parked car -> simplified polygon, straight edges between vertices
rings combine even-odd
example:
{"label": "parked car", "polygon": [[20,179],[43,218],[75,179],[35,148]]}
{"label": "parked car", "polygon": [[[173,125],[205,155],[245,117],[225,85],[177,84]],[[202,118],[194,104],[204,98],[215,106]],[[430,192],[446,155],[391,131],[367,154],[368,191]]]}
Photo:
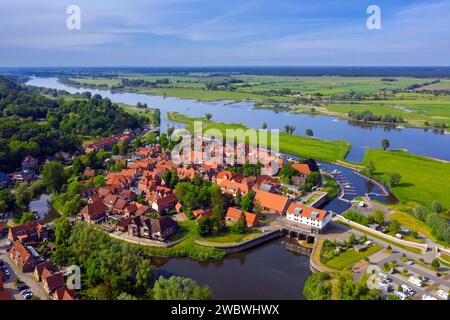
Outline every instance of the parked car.
{"label": "parked car", "polygon": [[9,278],[10,276],[11,275],[9,270],[5,267],[4,266],[3,270],[6,277]]}
{"label": "parked car", "polygon": [[430,295],[424,294],[422,296],[422,300],[436,300],[438,299]]}
{"label": "parked car", "polygon": [[17,289],[20,291],[23,291],[30,288],[24,283],[21,283],[17,285]]}
{"label": "parked car", "polygon": [[390,274],[395,274],[396,273],[396,269],[395,268],[391,268],[389,271]]}
{"label": "parked car", "polygon": [[4,263],[4,262],[1,258],[0,260],[0,267],[3,267]]}
{"label": "parked car", "polygon": [[408,260],[407,263],[409,265],[414,265],[414,261],[412,260]]}
{"label": "parked car", "polygon": [[393,279],[389,277],[385,274],[380,272],[379,274],[378,272],[378,276],[383,280],[387,282],[391,282],[392,280]]}
{"label": "parked car", "polygon": [[32,292],[30,290],[26,289],[27,290],[23,290],[21,293],[22,297],[27,300],[31,299],[33,296]]}

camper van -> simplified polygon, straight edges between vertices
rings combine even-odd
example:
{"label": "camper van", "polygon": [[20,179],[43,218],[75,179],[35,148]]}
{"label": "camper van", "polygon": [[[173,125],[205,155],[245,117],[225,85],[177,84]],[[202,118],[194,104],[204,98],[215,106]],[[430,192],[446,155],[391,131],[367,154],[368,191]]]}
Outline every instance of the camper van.
{"label": "camper van", "polygon": [[448,300],[449,297],[448,292],[445,291],[441,289],[440,289],[436,291],[436,295],[437,295],[441,298],[445,300]]}
{"label": "camper van", "polygon": [[412,276],[411,275],[408,279],[408,283],[409,282],[417,286],[422,287],[422,280],[419,279],[419,278]]}
{"label": "camper van", "polygon": [[401,285],[402,291],[408,295],[413,296],[415,293],[411,288],[406,285],[402,284],[404,285]]}

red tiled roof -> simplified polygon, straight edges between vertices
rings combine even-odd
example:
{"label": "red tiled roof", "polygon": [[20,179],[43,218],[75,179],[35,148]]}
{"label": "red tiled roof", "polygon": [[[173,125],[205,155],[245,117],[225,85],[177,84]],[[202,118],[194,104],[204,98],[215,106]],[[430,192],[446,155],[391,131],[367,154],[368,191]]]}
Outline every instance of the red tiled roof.
{"label": "red tiled roof", "polygon": [[65,282],[64,277],[64,275],[60,272],[59,272],[44,278],[43,276],[43,280],[47,285],[47,287],[49,291],[53,291],[58,288],[63,286]]}
{"label": "red tiled roof", "polygon": [[293,163],[292,166],[292,168],[296,170],[298,172],[304,175],[307,175],[311,173],[310,167],[306,164]]}
{"label": "red tiled roof", "polygon": [[285,208],[289,200],[289,198],[288,197],[272,193],[261,190],[257,190],[255,197],[255,200],[258,201],[263,208],[267,208],[280,212],[282,212]]}
{"label": "red tiled roof", "polygon": [[257,220],[257,216],[255,214],[244,211],[233,207],[229,207],[227,212],[226,217],[236,221],[239,220],[240,217],[243,212],[245,215],[246,221],[248,225],[252,225],[253,226],[255,225]]}

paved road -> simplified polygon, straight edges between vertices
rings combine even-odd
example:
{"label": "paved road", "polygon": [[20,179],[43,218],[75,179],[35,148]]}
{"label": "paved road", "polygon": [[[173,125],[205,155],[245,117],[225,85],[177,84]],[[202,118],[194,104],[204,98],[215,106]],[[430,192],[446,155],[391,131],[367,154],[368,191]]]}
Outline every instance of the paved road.
{"label": "paved road", "polygon": [[18,278],[24,282],[30,289],[33,294],[38,297],[42,300],[48,300],[48,296],[44,290],[42,284],[36,281],[32,273],[22,273],[16,266],[11,259],[7,250],[8,247],[6,239],[2,239],[0,242],[0,257],[11,272],[11,276],[5,284],[5,288],[11,289],[14,296],[17,300],[24,300],[20,293],[16,288],[14,281]]}

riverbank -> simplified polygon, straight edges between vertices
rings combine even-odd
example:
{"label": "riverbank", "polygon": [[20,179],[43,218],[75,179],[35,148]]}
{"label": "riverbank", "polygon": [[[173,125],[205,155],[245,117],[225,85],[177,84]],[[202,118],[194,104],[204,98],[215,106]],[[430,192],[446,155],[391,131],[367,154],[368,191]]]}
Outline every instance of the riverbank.
{"label": "riverbank", "polygon": [[[306,158],[312,158],[328,162],[333,162],[339,160],[343,160],[351,148],[351,145],[341,140],[324,140],[296,135],[290,135],[280,131],[279,138],[279,143],[280,151]],[[237,124],[216,122],[202,118],[193,118],[174,112],[168,114],[168,119],[172,121],[186,124],[186,130],[193,131],[194,121],[202,121],[203,128],[203,132],[209,129],[216,129],[221,131],[224,136],[227,129],[241,129],[245,131],[249,128],[241,124]],[[270,132],[267,138],[270,147]]]}

